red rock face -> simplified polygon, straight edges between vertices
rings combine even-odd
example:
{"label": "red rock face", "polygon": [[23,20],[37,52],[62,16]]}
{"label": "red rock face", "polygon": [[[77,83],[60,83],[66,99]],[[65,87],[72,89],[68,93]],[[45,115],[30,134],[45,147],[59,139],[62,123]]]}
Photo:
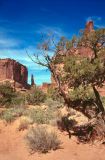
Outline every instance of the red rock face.
{"label": "red rock face", "polygon": [[93,21],[89,21],[86,23],[85,32],[87,32],[88,33],[94,31],[94,25]]}
{"label": "red rock face", "polygon": [[20,83],[23,87],[27,85],[28,73],[27,68],[18,62],[14,61],[16,60],[8,59],[0,59],[0,81],[6,80],[6,79],[15,81],[16,82]]}
{"label": "red rock face", "polygon": [[86,57],[90,59],[93,59],[94,57],[95,56],[93,51],[91,51],[93,50],[88,47],[81,47],[79,48],[71,48],[71,49],[67,51],[65,55],[68,56],[73,55],[77,56],[75,55],[79,56],[78,55],[82,57]]}
{"label": "red rock face", "polygon": [[39,87],[42,91],[46,93],[49,88],[51,85],[50,83],[43,83],[42,86]]}

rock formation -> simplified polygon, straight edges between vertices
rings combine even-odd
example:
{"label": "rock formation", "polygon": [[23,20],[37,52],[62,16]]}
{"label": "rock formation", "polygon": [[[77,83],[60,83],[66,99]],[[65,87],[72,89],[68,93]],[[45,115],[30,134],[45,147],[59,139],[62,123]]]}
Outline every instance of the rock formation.
{"label": "rock formation", "polygon": [[32,73],[31,78],[31,86],[35,86],[34,77]]}
{"label": "rock formation", "polygon": [[43,92],[47,93],[48,89],[53,86],[52,85],[51,83],[43,83],[40,87],[39,85],[39,90],[40,88]]}
{"label": "rock formation", "polygon": [[9,81],[13,83],[14,81],[14,87],[20,88],[24,87],[25,89],[28,85],[27,82],[28,76],[28,72],[26,67],[18,62],[14,60],[7,58],[9,59],[0,59],[0,82],[7,81]]}
{"label": "rock formation", "polygon": [[85,31],[87,33],[94,31],[94,24],[92,20],[90,22],[89,20],[86,24]]}

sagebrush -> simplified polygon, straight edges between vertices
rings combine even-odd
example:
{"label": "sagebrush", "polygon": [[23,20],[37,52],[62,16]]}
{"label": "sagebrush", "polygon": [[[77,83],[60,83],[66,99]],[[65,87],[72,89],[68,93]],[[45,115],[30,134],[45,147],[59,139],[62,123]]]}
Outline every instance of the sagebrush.
{"label": "sagebrush", "polygon": [[36,152],[36,151],[38,152],[45,153],[52,149],[53,150],[55,150],[61,147],[60,146],[61,143],[57,136],[56,132],[52,131],[49,132],[44,126],[37,126],[36,128],[32,128],[29,132],[26,138],[27,138],[28,144],[32,152]]}

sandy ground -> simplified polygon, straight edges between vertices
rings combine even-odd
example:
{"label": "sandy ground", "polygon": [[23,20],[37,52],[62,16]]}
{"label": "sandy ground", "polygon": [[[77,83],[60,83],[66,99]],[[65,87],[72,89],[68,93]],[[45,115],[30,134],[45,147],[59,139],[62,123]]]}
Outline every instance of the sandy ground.
{"label": "sandy ground", "polygon": [[57,151],[52,151],[46,154],[40,154],[36,153],[31,155],[29,152],[29,151],[28,147],[24,138],[26,134],[27,131],[18,131],[17,129],[18,123],[16,120],[15,122],[9,125],[5,126],[3,122],[0,122],[0,160],[105,160],[105,146],[99,145],[101,146],[97,146],[86,144],[78,144],[76,143],[76,139],[72,137],[73,138],[69,139],[67,134],[65,133],[60,133],[60,135],[59,137],[63,143],[62,144],[62,149],[56,150]]}

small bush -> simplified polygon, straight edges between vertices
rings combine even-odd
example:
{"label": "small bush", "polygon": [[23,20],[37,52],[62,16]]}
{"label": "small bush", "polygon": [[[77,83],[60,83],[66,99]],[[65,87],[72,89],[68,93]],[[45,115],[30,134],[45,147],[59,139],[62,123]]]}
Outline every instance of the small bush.
{"label": "small bush", "polygon": [[32,119],[33,123],[42,124],[48,124],[49,122],[53,117],[54,116],[53,113],[48,110],[44,110],[40,108],[35,108],[37,109],[30,109],[26,111],[24,115],[30,117],[28,118]]}
{"label": "small bush", "polygon": [[8,123],[10,123],[14,121],[15,119],[15,117],[12,112],[8,109],[7,110],[3,112],[0,116],[0,118],[4,120]]}
{"label": "small bush", "polygon": [[36,128],[32,128],[29,132],[26,138],[27,138],[30,149],[34,152],[39,151],[37,152],[45,153],[52,149],[55,150],[59,148],[61,143],[60,140],[59,141],[57,135],[54,131],[48,132],[48,131],[45,127],[41,126],[37,126]]}
{"label": "small bush", "polygon": [[23,115],[24,115],[25,110],[26,110],[24,106],[16,106],[13,108],[11,108],[11,112],[13,113],[15,117],[19,117]]}
{"label": "small bush", "polygon": [[1,84],[0,87],[0,105],[3,106],[4,105],[8,107],[9,106],[12,104],[12,100],[16,95],[16,94],[13,90],[13,89],[9,83],[5,83],[7,84]]}
{"label": "small bush", "polygon": [[19,131],[27,129],[30,124],[32,124],[32,120],[27,117],[21,117],[18,129]]}
{"label": "small bush", "polygon": [[51,87],[50,87],[47,92],[47,97],[53,99],[51,100],[57,101],[61,103],[64,103],[64,98],[63,100],[62,95],[61,97],[58,91],[58,89]]}
{"label": "small bush", "polygon": [[3,106],[4,106],[8,108],[13,107],[17,105],[24,105],[25,103],[25,99],[24,95],[18,92],[14,91],[9,82],[1,85],[0,86],[0,105]]}
{"label": "small bush", "polygon": [[44,94],[40,89],[39,89],[35,87],[36,88],[33,88],[31,92],[27,94],[26,99],[29,105],[37,105],[44,102],[46,98],[45,92]]}
{"label": "small bush", "polygon": [[16,93],[16,95],[12,100],[12,104],[10,105],[14,107],[17,106],[25,105],[26,101],[25,103],[25,95],[20,93]]}
{"label": "small bush", "polygon": [[55,111],[59,108],[63,107],[63,103],[60,102],[52,99],[51,98],[47,98],[45,102],[45,106],[46,104],[51,110]]}
{"label": "small bush", "polygon": [[19,117],[23,115],[25,110],[25,108],[20,108],[16,107],[18,108],[11,108],[7,109],[1,113],[0,118],[4,120],[9,123],[15,120],[17,116],[18,117]]}

